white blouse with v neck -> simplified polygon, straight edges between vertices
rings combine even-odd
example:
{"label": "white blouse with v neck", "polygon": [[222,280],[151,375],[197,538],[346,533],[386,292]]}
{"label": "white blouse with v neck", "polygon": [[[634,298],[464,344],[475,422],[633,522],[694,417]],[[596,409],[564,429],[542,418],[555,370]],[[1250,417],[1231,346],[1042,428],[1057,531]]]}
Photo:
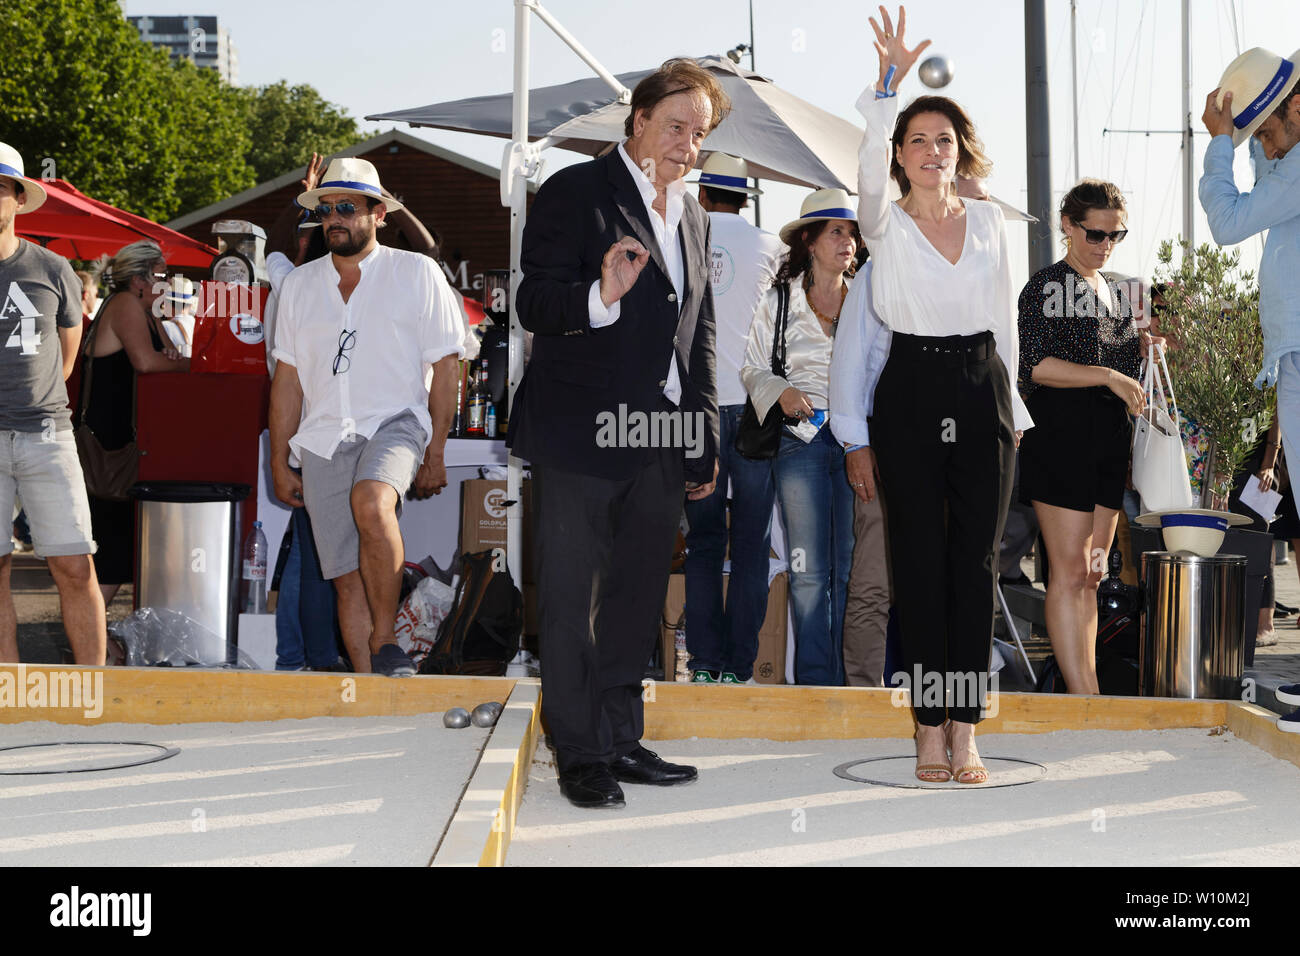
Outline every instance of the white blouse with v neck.
{"label": "white blouse with v neck", "polygon": [[[959,259],[953,264],[924,235],[912,217],[889,198],[891,139],[898,112],[899,96],[876,100],[874,85],[861,95],[856,106],[867,122],[859,154],[859,227],[872,256],[872,303],[882,322],[895,332],[928,336],[968,335],[992,330],[997,350],[1013,384],[1019,363],[1018,327],[1003,213],[995,203],[964,198],[965,238]],[[1012,409],[1016,430],[1032,427],[1032,418],[1013,386]]]}

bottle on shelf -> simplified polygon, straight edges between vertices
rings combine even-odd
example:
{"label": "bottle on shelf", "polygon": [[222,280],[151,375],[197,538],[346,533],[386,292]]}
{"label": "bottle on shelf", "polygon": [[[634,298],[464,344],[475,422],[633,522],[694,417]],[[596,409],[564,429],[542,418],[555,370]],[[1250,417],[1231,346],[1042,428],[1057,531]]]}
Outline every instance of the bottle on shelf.
{"label": "bottle on shelf", "polygon": [[482,437],[485,435],[487,411],[490,401],[487,384],[487,369],[485,359],[481,364],[481,368],[474,376],[474,381],[467,400],[467,423],[466,432],[469,436]]}
{"label": "bottle on shelf", "polygon": [[243,613],[254,614],[266,614],[268,544],[260,521],[256,521],[244,544],[243,555],[240,608]]}
{"label": "bottle on shelf", "polygon": [[485,435],[489,438],[495,438],[497,434],[497,417],[495,405],[489,402],[485,426]]}
{"label": "bottle on shelf", "polygon": [[457,385],[457,392],[455,412],[450,432],[448,437],[461,437],[464,433],[465,424],[464,420],[465,370],[464,361],[457,361],[458,374]]}

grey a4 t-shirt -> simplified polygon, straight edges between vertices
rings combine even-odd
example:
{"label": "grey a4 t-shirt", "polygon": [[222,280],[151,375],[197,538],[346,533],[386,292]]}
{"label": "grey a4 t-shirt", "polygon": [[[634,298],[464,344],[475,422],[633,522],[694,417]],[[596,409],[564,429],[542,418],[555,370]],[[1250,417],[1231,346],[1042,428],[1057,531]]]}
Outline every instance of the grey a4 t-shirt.
{"label": "grey a4 t-shirt", "polygon": [[63,373],[63,358],[58,329],[76,327],[82,323],[82,285],[67,259],[22,239],[16,253],[0,262],[0,430],[39,432],[52,420],[57,430],[71,429],[71,418]]}

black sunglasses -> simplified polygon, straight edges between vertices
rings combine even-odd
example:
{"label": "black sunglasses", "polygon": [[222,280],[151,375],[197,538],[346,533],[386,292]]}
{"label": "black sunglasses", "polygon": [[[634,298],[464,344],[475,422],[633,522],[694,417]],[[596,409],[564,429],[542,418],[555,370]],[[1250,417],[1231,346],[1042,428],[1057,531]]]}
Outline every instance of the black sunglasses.
{"label": "black sunglasses", "polygon": [[1108,239],[1114,244],[1121,242],[1128,235],[1128,230],[1124,229],[1108,232],[1096,229],[1090,229],[1075,220],[1075,225],[1084,230],[1086,240],[1089,244],[1098,245]]}
{"label": "black sunglasses", "polygon": [[316,215],[322,221],[330,215],[332,211],[337,211],[339,215],[345,218],[351,218],[357,211],[357,205],[350,201],[346,201],[331,204],[327,203],[321,203],[316,206],[313,211]]}
{"label": "black sunglasses", "polygon": [[339,349],[333,361],[332,374],[337,375],[340,371],[347,372],[350,367],[350,359],[345,353],[354,347],[356,330],[344,330],[339,337]]}

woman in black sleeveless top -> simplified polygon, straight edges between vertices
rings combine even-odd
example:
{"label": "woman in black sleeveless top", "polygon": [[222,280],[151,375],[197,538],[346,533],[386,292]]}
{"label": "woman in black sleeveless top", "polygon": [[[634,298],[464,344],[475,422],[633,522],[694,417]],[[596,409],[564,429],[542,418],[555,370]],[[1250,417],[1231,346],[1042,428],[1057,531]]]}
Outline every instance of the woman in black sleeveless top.
{"label": "woman in black sleeveless top", "polygon": [[[120,249],[105,271],[110,294],[100,310],[87,341],[90,389],[85,419],[106,451],[120,448],[134,440],[133,399],[136,373],[189,371],[189,360],[180,357],[161,333],[160,318],[154,314],[154,304],[166,290],[166,264],[157,244],[143,240]],[[135,502],[107,500],[89,496],[93,530],[98,547],[93,561],[107,607],[122,584],[133,580],[135,557]]]}

